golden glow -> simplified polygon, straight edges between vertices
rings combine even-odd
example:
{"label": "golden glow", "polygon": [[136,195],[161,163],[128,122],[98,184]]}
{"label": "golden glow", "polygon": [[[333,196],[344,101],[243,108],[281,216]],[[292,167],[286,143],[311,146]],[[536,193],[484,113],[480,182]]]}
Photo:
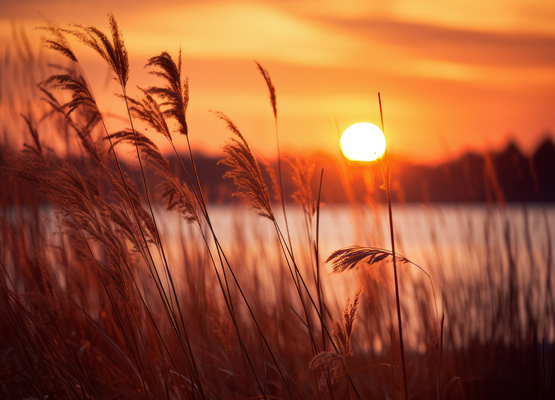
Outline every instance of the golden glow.
{"label": "golden glow", "polygon": [[[219,157],[228,133],[207,109],[220,110],[230,117],[248,139],[249,145],[267,156],[275,154],[275,140],[269,140],[273,127],[267,89],[253,61],[257,59],[269,72],[277,91],[281,146],[288,153],[336,153],[337,135],[330,115],[341,121],[380,120],[373,93],[378,90],[383,93],[389,134],[387,152],[405,161],[436,164],[469,151],[483,152],[503,147],[508,133],[528,152],[532,152],[547,132],[555,133],[555,119],[548,105],[555,101],[555,65],[549,57],[555,32],[555,0],[458,0],[447,2],[439,0],[372,2],[361,0],[233,1],[225,0],[151,2],[96,0],[92,8],[90,2],[61,0],[38,1],[3,0],[0,16],[0,56],[6,65],[0,74],[0,86],[7,101],[0,101],[0,131],[9,130],[8,140],[18,146],[28,139],[5,126],[23,119],[14,116],[29,115],[28,107],[38,106],[35,83],[47,78],[52,72],[41,66],[42,75],[31,78],[21,74],[29,69],[26,53],[27,43],[36,55],[31,58],[52,65],[63,61],[59,54],[40,47],[40,36],[50,37],[47,32],[32,29],[47,24],[39,13],[64,28],[68,22],[95,26],[107,34],[106,9],[114,13],[124,37],[130,60],[129,96],[142,96],[135,88],[162,84],[160,79],[147,73],[153,69],[143,67],[149,58],[167,50],[175,59],[181,46],[183,61],[182,76],[190,78],[191,98],[187,112],[193,147]],[[119,119],[127,115],[121,99],[112,96],[118,89],[104,60],[70,36],[69,41],[85,71],[101,110],[117,117],[109,122],[111,131],[127,128]],[[158,144],[165,151],[173,151],[162,135]],[[30,82],[29,90],[23,90],[18,82]]]}
{"label": "golden glow", "polygon": [[346,158],[355,161],[373,161],[378,159],[384,154],[386,147],[386,143],[384,135],[380,128],[373,124],[365,122],[361,122],[352,125],[345,130],[342,135],[340,141],[342,151]]}

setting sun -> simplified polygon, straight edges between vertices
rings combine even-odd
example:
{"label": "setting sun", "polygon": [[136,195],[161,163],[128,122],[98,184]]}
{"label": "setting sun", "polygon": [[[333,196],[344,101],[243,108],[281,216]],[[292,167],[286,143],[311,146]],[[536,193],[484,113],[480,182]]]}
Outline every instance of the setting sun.
{"label": "setting sun", "polygon": [[378,159],[384,154],[386,147],[386,143],[384,135],[380,128],[373,124],[365,122],[361,122],[349,126],[342,134],[340,141],[342,151],[346,158],[353,161],[373,161]]}

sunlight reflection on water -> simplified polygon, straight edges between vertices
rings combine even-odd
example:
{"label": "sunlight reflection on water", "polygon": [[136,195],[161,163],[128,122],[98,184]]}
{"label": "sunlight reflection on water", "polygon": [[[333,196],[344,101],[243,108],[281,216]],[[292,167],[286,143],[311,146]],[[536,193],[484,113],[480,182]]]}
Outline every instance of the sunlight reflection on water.
{"label": "sunlight reflection on water", "polygon": [[[529,328],[525,325],[531,309],[538,324],[539,334],[551,341],[555,336],[555,327],[544,321],[548,297],[547,282],[555,286],[549,272],[552,267],[553,231],[555,224],[555,205],[510,205],[505,207],[478,205],[413,205],[394,205],[393,212],[397,251],[424,269],[431,277],[435,292],[424,274],[409,264],[399,265],[400,289],[409,347],[423,351],[426,343],[431,343],[428,324],[437,324],[444,309],[443,295],[450,302],[452,322],[462,324],[457,327],[460,337],[452,339],[461,345],[475,334],[486,335],[493,323],[495,310],[505,310],[510,296],[511,284],[515,283],[518,297],[517,312],[524,332]],[[331,264],[324,262],[333,251],[355,244],[390,249],[387,211],[386,207],[374,207],[343,205],[326,205],[321,209],[319,232],[319,265],[325,299],[330,315],[339,316],[346,301],[359,288],[364,288],[359,318],[367,321],[367,326],[379,332],[373,336],[362,335],[356,339],[362,347],[372,346],[378,351],[383,344],[379,338],[388,337],[388,328],[395,305],[392,301],[391,263],[382,263],[339,274],[332,274]],[[247,295],[260,302],[259,307],[274,307],[282,312],[290,312],[289,308],[299,310],[299,301],[273,224],[247,208],[237,205],[209,206],[209,212],[215,232],[228,259]],[[206,288],[213,294],[219,293],[210,257],[200,231],[195,225],[187,224],[175,214],[158,209],[156,214],[172,271],[181,283],[184,296],[199,295],[198,288]],[[304,215],[299,206],[287,205],[288,217],[295,259],[308,285],[314,294],[314,254],[311,240],[315,238],[316,216],[312,222],[309,239]],[[205,225],[204,230],[218,269],[218,253]],[[281,231],[287,236],[280,207],[274,207]],[[54,211],[41,209],[45,213],[54,221]],[[57,231],[54,223],[49,227]]]}
{"label": "sunlight reflection on water", "polygon": [[[555,227],[555,207],[551,205],[508,205],[506,209],[496,206],[490,207],[483,205],[394,205],[393,212],[397,251],[426,270],[435,282],[455,279],[465,281],[480,273],[487,255],[487,248],[506,248],[506,230],[508,229],[511,248],[517,261],[519,278],[529,279],[531,259],[538,266],[545,266],[548,246],[553,247],[553,237],[548,244],[549,229]],[[262,269],[270,280],[283,255],[277,241],[277,235],[271,222],[257,215],[255,210],[250,210],[238,205],[210,206],[209,211],[215,231],[225,251],[238,259],[248,259]],[[321,209],[319,236],[320,260],[322,264],[334,250],[355,244],[373,247],[390,248],[387,213],[387,207],[369,208],[364,206],[336,205],[326,205]],[[302,210],[295,205],[287,205],[288,219],[296,260],[302,264],[311,265],[311,247]],[[202,245],[198,229],[187,226],[173,214],[164,213],[162,219],[168,241],[172,246],[183,247],[185,242]],[[333,287],[333,295],[341,305],[356,287],[355,273],[347,277],[327,276],[332,272],[330,264],[323,264],[323,275]],[[286,230],[282,215],[276,211],[278,223],[285,236]],[[311,233],[314,239],[316,220],[314,216]],[[505,253],[497,250],[496,256],[502,261]],[[545,267],[535,273],[545,274]],[[179,257],[180,251],[176,251],[174,257]]]}

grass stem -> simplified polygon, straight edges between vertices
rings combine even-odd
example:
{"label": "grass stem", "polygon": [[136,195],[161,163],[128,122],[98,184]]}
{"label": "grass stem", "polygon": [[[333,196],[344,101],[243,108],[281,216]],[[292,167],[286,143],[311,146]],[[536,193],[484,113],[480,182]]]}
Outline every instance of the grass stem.
{"label": "grass stem", "polygon": [[[384,161],[386,170],[384,178],[386,180],[384,183],[387,195],[389,223],[389,228],[392,248],[394,273],[395,290],[397,314],[401,355],[402,363],[405,400],[408,400],[408,390],[406,369],[404,345],[403,337],[400,301],[398,279],[395,246],[391,198],[391,187],[390,183],[391,175],[389,161],[386,154]],[[382,131],[385,134],[383,119],[383,113],[380,93],[378,93],[378,97],[379,103]]]}

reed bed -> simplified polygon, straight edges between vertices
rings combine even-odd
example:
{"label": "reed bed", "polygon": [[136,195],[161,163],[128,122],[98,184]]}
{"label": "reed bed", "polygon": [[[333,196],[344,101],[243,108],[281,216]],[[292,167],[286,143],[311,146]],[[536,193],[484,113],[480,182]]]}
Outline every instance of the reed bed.
{"label": "reed bed", "polygon": [[[16,153],[6,140],[1,149],[2,183],[0,226],[0,396],[9,399],[179,399],[409,399],[553,398],[555,296],[553,292],[551,224],[547,214],[533,226],[544,231],[542,242],[531,231],[530,215],[524,210],[524,232],[517,231],[504,205],[492,206],[477,241],[474,229],[467,229],[467,247],[464,255],[451,255],[432,235],[426,264],[412,262],[410,254],[391,253],[382,205],[350,204],[362,245],[323,252],[320,239],[321,194],[312,188],[314,180],[325,186],[325,177],[305,158],[290,162],[291,177],[282,174],[281,159],[276,171],[267,166],[273,179],[270,191],[244,133],[221,111],[214,114],[230,132],[221,163],[229,168],[223,179],[233,179],[237,195],[258,217],[257,221],[239,217],[223,236],[206,197],[189,140],[195,140],[187,125],[188,81],[182,74],[181,53],[162,52],[146,61],[146,67],[158,80],[158,85],[140,89],[138,98],[127,92],[131,72],[122,34],[114,17],[109,15],[109,34],[94,27],[76,25],[66,29],[45,21],[43,45],[63,58],[54,66],[33,58],[32,51],[19,47],[18,57],[27,65],[17,80],[33,104],[22,118],[13,117],[18,97],[8,98],[1,108],[14,119],[7,136],[25,135],[25,149]],[[84,71],[71,46],[89,46],[108,64],[120,89],[119,96],[128,113],[128,128],[113,132],[98,107]],[[145,127],[168,140],[179,163],[179,174],[145,133]],[[270,94],[270,105],[278,135],[278,102],[269,72],[256,63]],[[291,194],[299,209],[291,214],[282,189],[284,179],[292,179],[297,191]],[[464,278],[441,271],[467,267],[471,262],[477,272]],[[64,156],[53,151],[47,143],[63,139],[69,152]],[[400,306],[406,344],[402,351],[396,309]],[[122,160],[119,156],[124,148],[134,148],[135,160]],[[184,135],[189,146],[178,150],[173,135]],[[335,286],[355,289],[338,299]],[[393,260],[398,268],[399,291],[394,289]],[[300,236],[290,227],[297,223],[304,227]],[[343,176],[344,190],[349,192],[349,176]],[[5,72],[17,64],[7,62]]]}

